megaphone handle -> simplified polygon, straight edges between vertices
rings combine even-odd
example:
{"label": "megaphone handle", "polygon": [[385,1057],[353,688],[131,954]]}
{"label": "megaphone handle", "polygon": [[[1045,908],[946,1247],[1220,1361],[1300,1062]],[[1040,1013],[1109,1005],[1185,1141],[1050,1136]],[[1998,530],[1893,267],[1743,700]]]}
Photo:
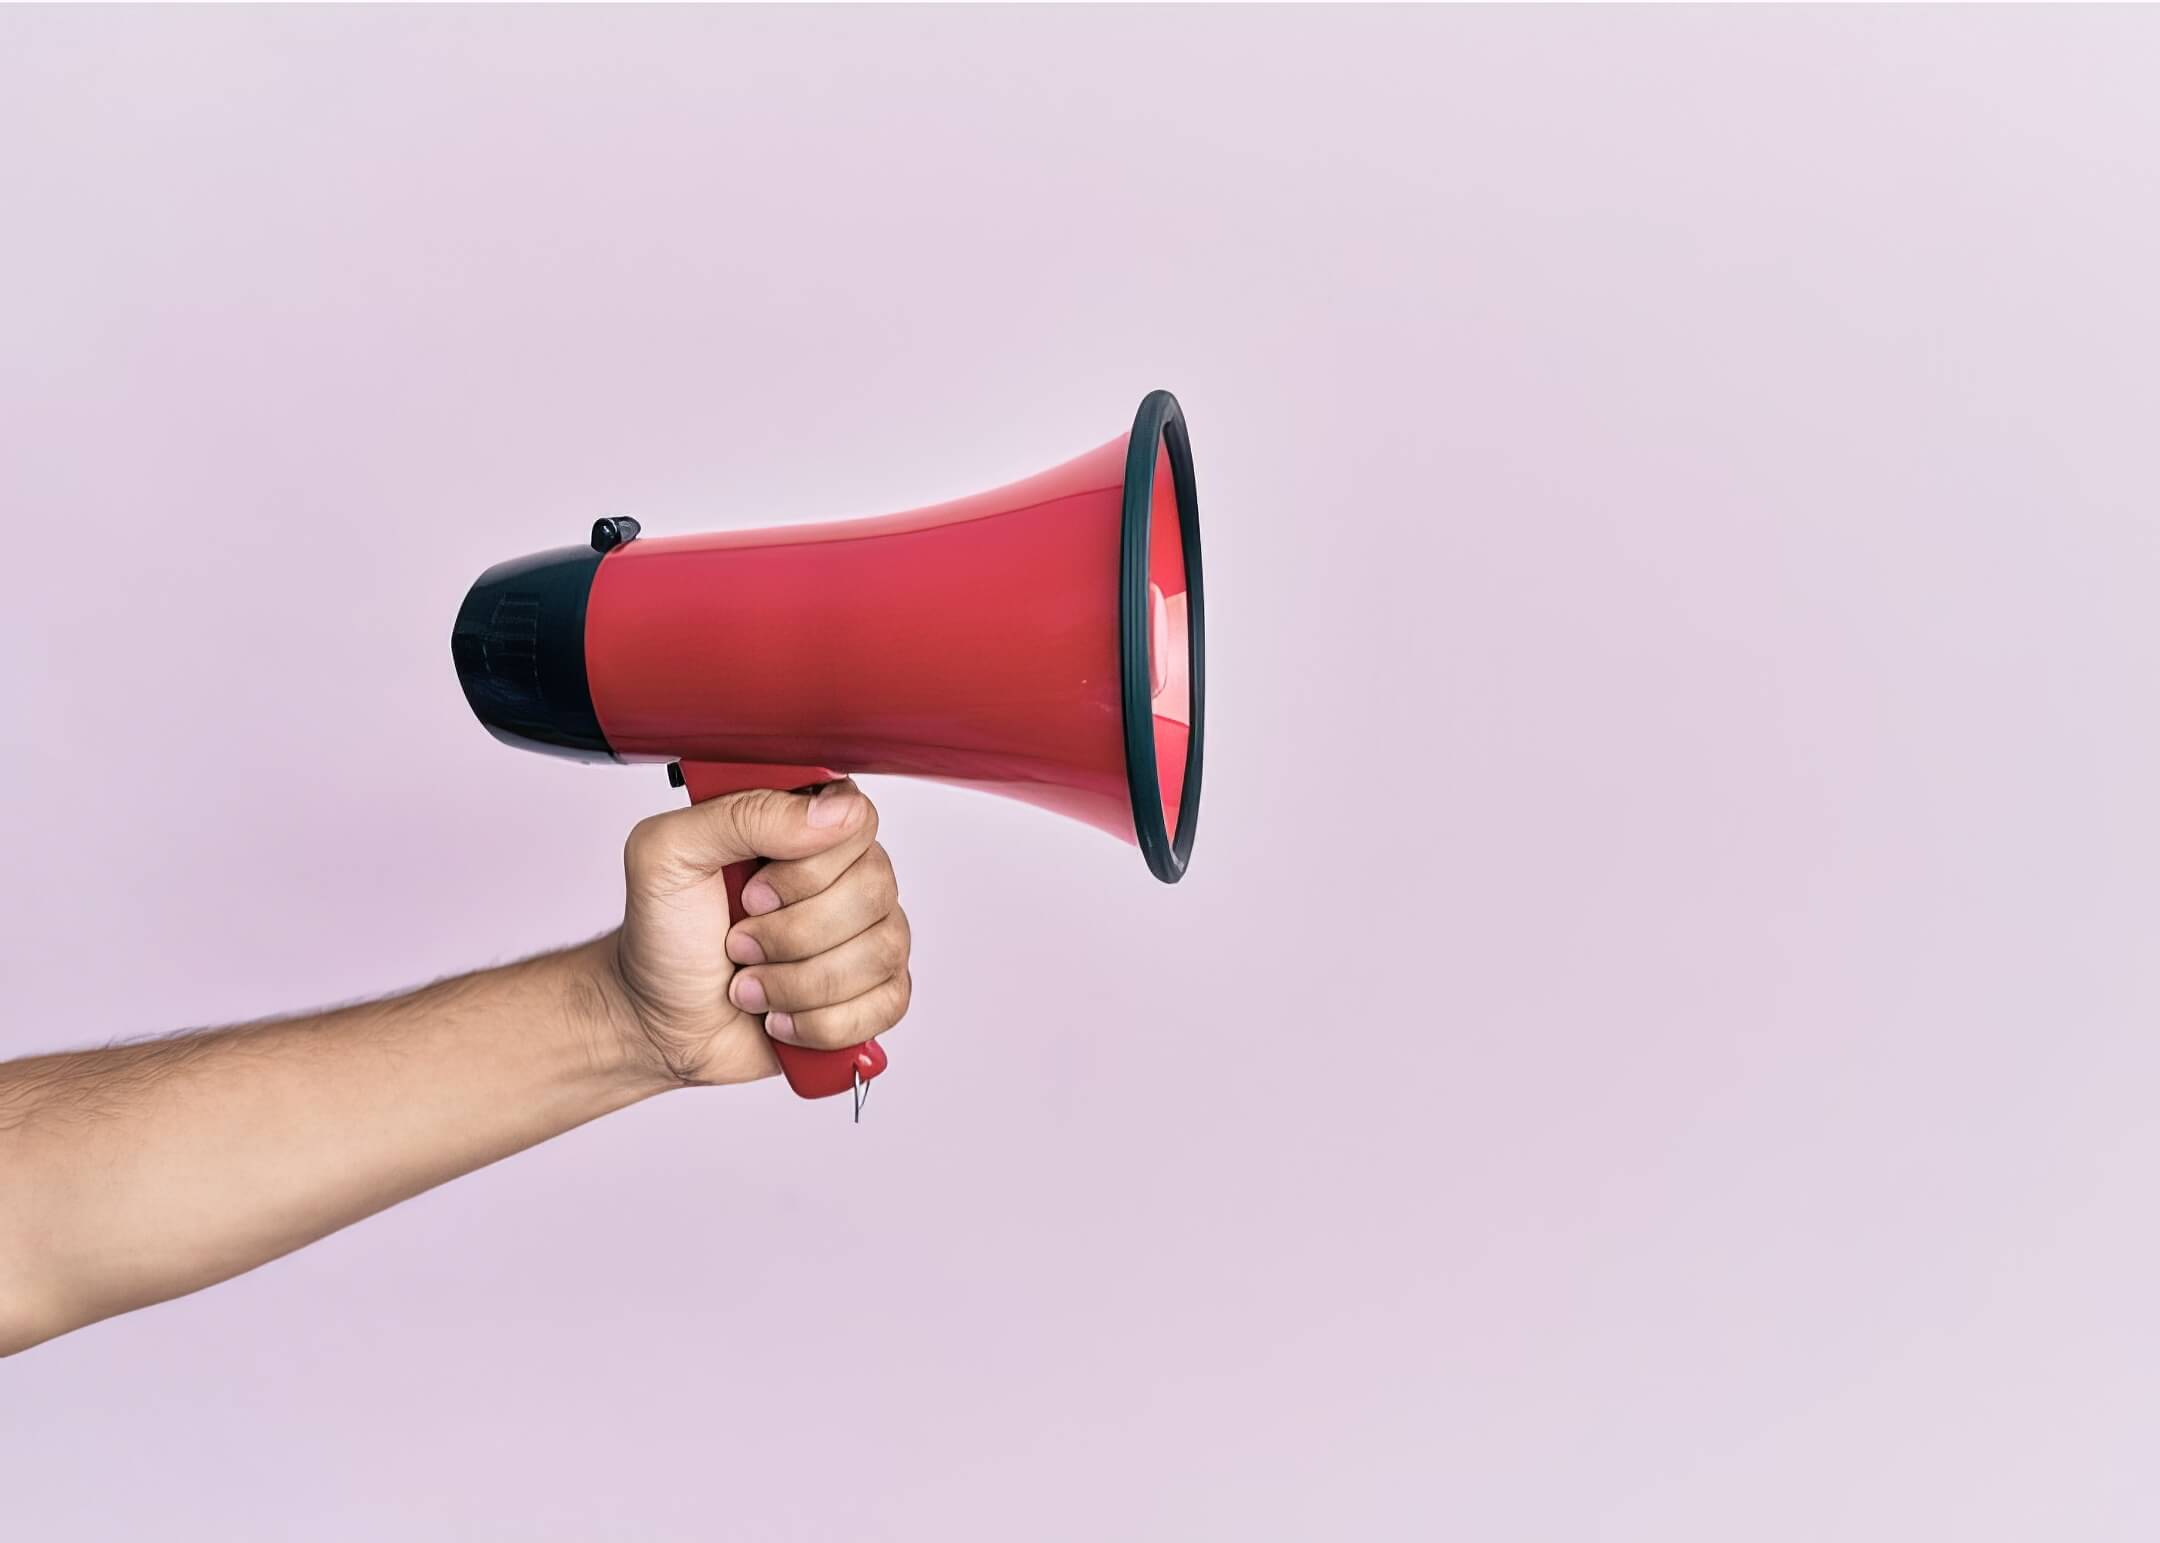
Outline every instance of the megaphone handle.
{"label": "megaphone handle", "polygon": [[[888,1064],[886,1053],[875,1040],[842,1050],[818,1050],[773,1040],[772,1045],[790,1088],[802,1098],[819,1098],[855,1091],[881,1073]],[[693,804],[732,793],[765,788],[792,790],[834,780],[838,774],[828,768],[686,761],[678,763],[682,781]],[[731,923],[745,918],[742,889],[763,863],[755,860],[727,865],[722,871]]]}

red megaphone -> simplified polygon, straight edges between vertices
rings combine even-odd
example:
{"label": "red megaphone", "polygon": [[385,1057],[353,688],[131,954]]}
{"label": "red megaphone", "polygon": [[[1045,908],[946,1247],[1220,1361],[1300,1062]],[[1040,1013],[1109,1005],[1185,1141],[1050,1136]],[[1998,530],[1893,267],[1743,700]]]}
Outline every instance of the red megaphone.
{"label": "red megaphone", "polygon": [[[1182,877],[1194,835],[1201,777],[1204,667],[1201,558],[1190,442],[1176,398],[1160,390],[1143,400],[1131,433],[1023,482],[922,510],[874,519],[644,540],[634,519],[599,520],[589,546],[559,549],[493,566],[471,588],[453,628],[453,657],[470,706],[493,735],[516,746],[590,760],[665,761],[695,801],[756,787],[797,787],[853,772],[923,776],[1000,792],[1085,821],[1140,847],[1153,874],[1167,883]],[[885,1052],[874,1042],[840,1052],[774,1044],[791,1087],[806,1098],[847,1091],[884,1070]],[[738,920],[747,862],[725,871],[731,912]]]}

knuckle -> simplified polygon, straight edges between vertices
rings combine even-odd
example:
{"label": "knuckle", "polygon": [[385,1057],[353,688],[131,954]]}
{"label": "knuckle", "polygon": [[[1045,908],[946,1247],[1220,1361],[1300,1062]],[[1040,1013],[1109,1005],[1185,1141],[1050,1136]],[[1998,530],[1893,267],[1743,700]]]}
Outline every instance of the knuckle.
{"label": "knuckle", "polygon": [[911,935],[903,913],[896,911],[878,930],[878,959],[888,974],[896,972],[903,967],[910,953]]}
{"label": "knuckle", "polygon": [[807,1022],[798,1019],[798,1028],[808,1042],[821,1049],[841,1049],[855,1042],[847,1014],[833,1009],[815,1013]]}
{"label": "knuckle", "polygon": [[906,1015],[912,1004],[912,973],[904,970],[893,982],[890,989],[890,1016],[887,1020],[888,1027],[898,1024]]}
{"label": "knuckle", "polygon": [[843,994],[839,989],[838,972],[829,957],[819,956],[798,966],[798,990],[806,1005],[823,1007],[840,1000]]}
{"label": "knuckle", "polygon": [[885,883],[876,865],[867,854],[856,859],[834,882],[832,889],[844,899],[847,909],[865,924],[869,924],[886,913],[891,907],[885,896]]}
{"label": "knuckle", "polygon": [[899,897],[896,871],[886,850],[879,844],[873,844],[865,855],[867,867],[866,878],[872,886],[872,893],[881,911],[892,911],[897,905]]}
{"label": "knuckle", "polygon": [[738,833],[754,844],[756,836],[773,828],[775,820],[784,814],[788,795],[769,789],[755,789],[735,795],[728,808]]}
{"label": "knuckle", "polygon": [[642,819],[632,828],[625,841],[624,858],[626,871],[635,877],[648,877],[658,869],[664,860],[667,847],[667,838],[658,815]]}
{"label": "knuckle", "polygon": [[786,961],[798,958],[800,953],[798,919],[784,909],[742,923],[743,929],[755,942],[767,961]]}
{"label": "knuckle", "polygon": [[766,1009],[797,1011],[810,1005],[796,988],[798,968],[792,964],[769,964],[739,969],[737,975],[753,975],[762,990]]}

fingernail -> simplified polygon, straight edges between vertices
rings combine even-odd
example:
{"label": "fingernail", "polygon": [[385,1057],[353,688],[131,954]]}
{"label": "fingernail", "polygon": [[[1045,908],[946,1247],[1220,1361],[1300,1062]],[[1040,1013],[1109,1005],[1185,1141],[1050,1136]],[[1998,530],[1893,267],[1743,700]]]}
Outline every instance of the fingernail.
{"label": "fingernail", "polygon": [[761,982],[757,978],[745,975],[738,975],[735,980],[732,993],[736,1005],[744,1011],[755,1013],[765,1011],[767,1003],[766,994]]}
{"label": "fingernail", "polygon": [[772,1037],[791,1040],[794,1032],[792,1015],[783,1011],[767,1013],[766,1020],[767,1033]]}
{"label": "fingernail", "polygon": [[763,963],[765,958],[757,939],[738,928],[729,934],[726,941],[726,950],[729,958],[738,965],[753,965]]}
{"label": "fingernail", "polygon": [[846,823],[854,813],[858,803],[854,787],[844,783],[835,783],[822,790],[812,800],[807,815],[807,822],[814,828],[832,828]]}
{"label": "fingernail", "polygon": [[761,878],[753,878],[745,886],[742,892],[742,902],[745,909],[751,915],[767,914],[780,908],[781,901],[775,890]]}

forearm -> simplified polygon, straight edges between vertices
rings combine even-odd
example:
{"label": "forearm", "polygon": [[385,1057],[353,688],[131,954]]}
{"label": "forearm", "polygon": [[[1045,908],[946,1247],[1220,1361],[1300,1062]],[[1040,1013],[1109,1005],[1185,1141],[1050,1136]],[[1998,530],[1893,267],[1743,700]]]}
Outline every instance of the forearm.
{"label": "forearm", "polygon": [[0,1353],[233,1276],[433,1186],[674,1085],[622,1030],[610,967],[612,938],[598,943],[433,985],[405,996],[312,1016],[0,1065]]}

